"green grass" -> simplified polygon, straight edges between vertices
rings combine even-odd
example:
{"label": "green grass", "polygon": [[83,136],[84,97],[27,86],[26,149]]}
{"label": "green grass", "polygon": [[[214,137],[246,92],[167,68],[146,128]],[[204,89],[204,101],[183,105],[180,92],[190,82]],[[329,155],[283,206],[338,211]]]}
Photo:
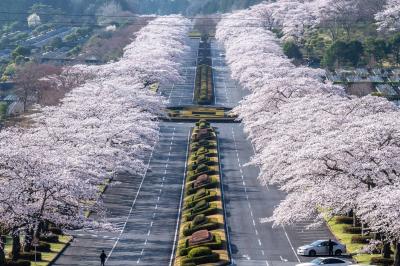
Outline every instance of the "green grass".
{"label": "green grass", "polygon": [[[51,261],[55,258],[68,243],[72,238],[71,236],[67,236],[63,235],[64,236],[59,236],[59,243],[49,243],[51,247],[51,252],[41,252],[42,260],[43,261],[39,261],[35,264],[33,261],[31,264],[33,266],[37,265],[38,266],[48,266]],[[6,256],[8,256],[8,253],[12,251],[11,250],[12,241],[10,237],[7,237],[6,248],[5,246],[6,252]]]}
{"label": "green grass", "polygon": [[331,231],[336,238],[342,243],[346,245],[347,251],[348,253],[352,255],[355,260],[359,263],[366,264],[370,264],[372,256],[373,257],[378,257],[381,255],[377,254],[361,254],[360,251],[363,248],[364,244],[352,243],[351,244],[351,239],[354,234],[344,233],[344,228],[349,225],[344,224],[340,224],[336,223],[336,219],[334,218],[329,220],[328,219],[327,223]]}

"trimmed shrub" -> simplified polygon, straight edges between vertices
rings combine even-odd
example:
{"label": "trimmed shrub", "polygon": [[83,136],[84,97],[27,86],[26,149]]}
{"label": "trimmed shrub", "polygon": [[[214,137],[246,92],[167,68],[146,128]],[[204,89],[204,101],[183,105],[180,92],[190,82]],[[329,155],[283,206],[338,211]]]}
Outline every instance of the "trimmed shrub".
{"label": "trimmed shrub", "polygon": [[207,222],[208,218],[203,214],[199,214],[201,215],[196,215],[198,216],[194,217],[192,224],[194,226],[196,226],[204,223]]}
{"label": "trimmed shrub", "polygon": [[189,199],[187,199],[184,203],[184,209],[186,210],[194,207],[197,202],[201,200],[206,200],[207,202],[211,202],[217,200],[218,198],[218,196],[216,192],[214,191],[207,191],[206,195],[202,197],[199,196],[199,198],[196,197],[196,194]]}
{"label": "trimmed shrub", "polygon": [[199,176],[203,174],[206,174],[210,176],[216,174],[217,172],[213,170],[209,170],[209,171],[202,172],[200,173],[196,173],[193,171],[189,171],[187,174],[187,181],[192,181],[194,180]]}
{"label": "trimmed shrub", "polygon": [[353,235],[351,239],[351,243],[368,244],[370,239],[371,238],[367,236],[357,235]]}
{"label": "trimmed shrub", "polygon": [[218,185],[218,181],[212,179],[210,183],[207,183],[196,188],[193,187],[193,184],[188,185],[186,189],[186,194],[189,195],[196,193],[199,189],[204,189],[204,188],[208,189],[217,187]]}
{"label": "trimmed shrub", "polygon": [[211,205],[206,209],[198,212],[194,212],[188,211],[185,215],[185,221],[192,221],[196,215],[203,214],[207,216],[209,215],[216,214],[218,212],[218,208],[215,206]]}
{"label": "trimmed shrub", "polygon": [[352,217],[344,216],[338,216],[334,219],[337,219],[335,220],[337,224],[348,224],[352,225],[353,223],[353,219]]}
{"label": "trimmed shrub", "polygon": [[355,234],[361,234],[362,232],[362,228],[360,227],[346,226],[348,227],[344,227],[343,230],[344,233]]}
{"label": "trimmed shrub", "polygon": [[50,243],[58,243],[59,241],[59,236],[54,234],[48,234],[46,235],[41,235],[39,239],[42,241]]}
{"label": "trimmed shrub", "polygon": [[192,224],[193,222],[192,223],[187,225],[183,230],[184,237],[185,236],[189,236],[198,231],[207,229],[209,231],[213,230],[218,229],[220,225],[218,223],[214,222],[209,222],[195,226]]}
{"label": "trimmed shrub", "polygon": [[212,254],[212,250],[208,247],[199,247],[191,249],[189,253],[188,252],[188,257],[191,258],[206,256],[210,255]]}
{"label": "trimmed shrub", "polygon": [[63,233],[61,229],[56,227],[49,227],[49,231],[54,234],[59,235],[63,235]]}
{"label": "trimmed shrub", "polygon": [[196,266],[196,264],[192,262],[182,262],[181,265],[184,266]]}
{"label": "trimmed shrub", "polygon": [[209,191],[204,188],[197,190],[197,192],[195,194],[193,199],[196,200],[197,200],[208,195],[209,195]]}
{"label": "trimmed shrub", "polygon": [[392,265],[394,261],[392,258],[387,259],[389,258],[377,257],[372,257],[371,260],[371,264],[381,265],[385,264],[390,265]]}
{"label": "trimmed shrub", "polygon": [[[20,254],[20,258],[21,260],[34,261],[35,259],[35,252],[33,251],[29,252],[21,252]],[[36,256],[37,261],[43,260],[42,259],[42,255],[39,251],[38,253],[37,251]]]}
{"label": "trimmed shrub", "polygon": [[51,245],[48,243],[43,242],[39,242],[39,246],[35,249],[38,251],[43,252],[50,252],[51,250]]}
{"label": "trimmed shrub", "polygon": [[31,264],[31,262],[27,260],[20,260],[16,261],[8,261],[6,262],[6,266],[30,266]]}
{"label": "trimmed shrub", "polygon": [[204,200],[200,200],[202,201],[197,202],[193,208],[193,210],[191,211],[196,212],[201,211],[209,207],[209,203]]}
{"label": "trimmed shrub", "polygon": [[195,263],[195,265],[209,263],[218,262],[219,260],[219,254],[215,253],[213,253],[210,255],[200,257],[190,258],[186,258],[182,259],[182,263],[183,265],[187,265],[187,263]]}
{"label": "trimmed shrub", "polygon": [[205,246],[210,248],[211,249],[215,250],[220,249],[223,243],[220,236],[216,235],[213,235],[213,240],[212,242],[204,243],[199,245],[193,246],[189,246],[189,239],[186,239],[185,244],[180,247],[179,254],[181,256],[186,256],[191,249],[201,246]]}

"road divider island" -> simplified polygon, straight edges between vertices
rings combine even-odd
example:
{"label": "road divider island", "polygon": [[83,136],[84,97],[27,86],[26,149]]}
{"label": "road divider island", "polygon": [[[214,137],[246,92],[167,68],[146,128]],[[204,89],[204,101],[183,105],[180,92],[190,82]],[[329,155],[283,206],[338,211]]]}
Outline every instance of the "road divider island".
{"label": "road divider island", "polygon": [[206,120],[200,120],[192,130],[189,142],[189,150],[187,160],[187,169],[185,175],[185,180],[182,205],[182,210],[179,227],[179,238],[174,261],[174,266],[215,265],[228,265],[230,262],[230,255],[228,247],[227,234],[225,222],[223,196],[218,149],[218,140],[216,130]]}

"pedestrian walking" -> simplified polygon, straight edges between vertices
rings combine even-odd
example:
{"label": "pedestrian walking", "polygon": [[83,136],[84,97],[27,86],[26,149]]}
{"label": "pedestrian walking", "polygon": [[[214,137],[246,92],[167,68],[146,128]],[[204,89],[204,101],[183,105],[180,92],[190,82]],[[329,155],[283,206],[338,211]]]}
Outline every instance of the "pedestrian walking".
{"label": "pedestrian walking", "polygon": [[330,256],[334,255],[333,254],[333,241],[332,243],[331,239],[329,239],[328,244],[329,257]]}
{"label": "pedestrian walking", "polygon": [[105,263],[107,256],[104,251],[103,249],[102,252],[100,256],[101,264],[101,266],[105,266]]}

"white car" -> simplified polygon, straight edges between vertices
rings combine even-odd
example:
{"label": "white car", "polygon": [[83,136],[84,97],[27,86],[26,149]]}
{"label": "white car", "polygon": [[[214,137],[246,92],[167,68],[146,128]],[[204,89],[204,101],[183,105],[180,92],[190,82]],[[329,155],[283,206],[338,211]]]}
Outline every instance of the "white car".
{"label": "white car", "polygon": [[353,264],[353,262],[342,259],[330,257],[326,257],[328,258],[317,258],[313,260],[310,262],[298,264],[295,266],[317,266],[321,265],[338,266],[348,266]]}
{"label": "white car", "polygon": [[[329,241],[327,240],[318,240],[310,244],[302,246],[297,249],[297,253],[298,255],[307,256],[328,255],[329,255]],[[342,254],[346,253],[346,246],[337,242],[338,241],[331,240],[331,241],[333,245],[333,255],[338,256],[342,255]]]}

